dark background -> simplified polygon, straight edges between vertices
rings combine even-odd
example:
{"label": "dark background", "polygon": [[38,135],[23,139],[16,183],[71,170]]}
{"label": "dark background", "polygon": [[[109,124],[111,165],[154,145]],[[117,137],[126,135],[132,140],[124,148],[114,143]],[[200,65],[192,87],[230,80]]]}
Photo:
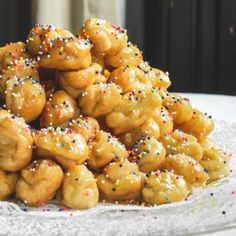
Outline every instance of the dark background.
{"label": "dark background", "polygon": [[130,40],[138,44],[143,50],[145,59],[152,65],[160,68],[169,71],[172,82],[172,90],[177,91],[225,94],[231,94],[236,95],[236,0],[136,0],[127,0],[127,26]]}
{"label": "dark background", "polygon": [[[152,66],[157,67],[169,72],[172,82],[172,90],[177,91],[228,94],[236,95],[236,0],[127,0],[126,23],[129,36],[129,40],[137,44],[143,51],[145,60],[150,62]],[[32,26],[30,21],[31,17],[31,0],[5,0],[0,2],[0,45],[13,41],[25,40],[27,34]]]}

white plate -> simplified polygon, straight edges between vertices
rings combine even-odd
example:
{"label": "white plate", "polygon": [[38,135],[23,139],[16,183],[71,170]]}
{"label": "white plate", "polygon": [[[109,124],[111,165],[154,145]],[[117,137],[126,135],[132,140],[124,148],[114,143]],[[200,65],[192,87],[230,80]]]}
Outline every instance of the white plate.
{"label": "white plate", "polygon": [[210,185],[204,189],[198,189],[185,201],[148,208],[144,207],[128,205],[129,206],[110,204],[100,204],[96,207],[85,211],[75,211],[63,209],[53,203],[47,205],[38,209],[30,208],[14,203],[0,202],[0,234],[13,235],[69,235],[135,235],[149,235],[153,234],[158,235],[184,235],[199,234],[218,231],[231,228],[236,226],[236,123],[231,123],[220,121],[215,121],[215,129],[212,135],[212,139],[221,147],[225,150],[232,153],[231,167],[232,171],[230,176]]}

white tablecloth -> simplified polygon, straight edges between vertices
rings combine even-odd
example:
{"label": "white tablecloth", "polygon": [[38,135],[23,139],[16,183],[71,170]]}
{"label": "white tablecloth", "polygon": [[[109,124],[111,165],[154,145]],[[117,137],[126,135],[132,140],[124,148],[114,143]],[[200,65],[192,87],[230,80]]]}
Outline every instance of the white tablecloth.
{"label": "white tablecloth", "polygon": [[[227,121],[236,122],[236,96],[218,95],[201,94],[185,93],[177,93],[188,98],[189,98],[191,103],[193,107],[195,107],[204,112],[206,112],[212,115],[213,119],[215,119]],[[236,229],[232,229],[230,230],[224,231],[211,234],[207,234],[205,235],[218,236],[235,236],[236,234]]]}

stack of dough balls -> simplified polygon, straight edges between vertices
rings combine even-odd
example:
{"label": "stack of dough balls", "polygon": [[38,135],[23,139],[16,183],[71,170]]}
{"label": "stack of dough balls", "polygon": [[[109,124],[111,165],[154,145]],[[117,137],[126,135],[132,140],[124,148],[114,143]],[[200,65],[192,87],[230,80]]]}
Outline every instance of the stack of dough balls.
{"label": "stack of dough balls", "polygon": [[167,91],[171,84],[168,73],[152,67],[143,60],[142,53],[137,46],[128,41],[127,31],[104,20],[94,18],[86,20],[77,36],[66,30],[49,25],[36,25],[30,32],[25,42],[10,43],[0,49],[0,102],[2,107],[0,111],[0,200],[15,198],[28,206],[39,207],[53,199],[57,200],[66,207],[74,209],[85,209],[96,206],[99,201],[106,202],[152,205],[176,202],[186,198],[197,187],[204,187],[209,183],[229,175],[230,171],[229,164],[230,156],[215,145],[208,137],[214,126],[211,117],[192,107],[188,99]]}

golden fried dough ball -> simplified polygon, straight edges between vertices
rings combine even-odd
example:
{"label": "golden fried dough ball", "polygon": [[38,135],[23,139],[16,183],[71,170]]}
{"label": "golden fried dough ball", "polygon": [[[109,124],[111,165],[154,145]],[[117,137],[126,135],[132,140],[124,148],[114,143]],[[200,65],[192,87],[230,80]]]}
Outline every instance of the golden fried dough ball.
{"label": "golden fried dough ball", "polygon": [[152,81],[153,87],[157,90],[165,90],[171,85],[171,81],[170,81],[168,73],[166,73],[156,68],[151,68],[149,73],[147,73],[147,76],[150,76],[150,80]]}
{"label": "golden fried dough ball", "polygon": [[79,98],[79,105],[84,113],[87,115],[93,116],[94,117],[98,117],[107,114],[112,111],[113,108],[121,101],[122,95],[121,96],[122,91],[119,86],[113,83],[105,84],[100,84],[92,85],[86,88]]}
{"label": "golden fried dough ball", "polygon": [[142,61],[142,54],[138,47],[133,45],[132,43],[128,42],[127,46],[119,51],[116,55],[109,55],[105,56],[105,60],[106,64],[116,68],[127,65],[134,66],[135,66],[139,65]]}
{"label": "golden fried dough ball", "polygon": [[120,200],[131,200],[138,199],[140,196],[144,178],[142,174],[139,172],[138,167],[136,163],[131,163],[126,159],[123,161],[117,162],[113,162],[104,168],[103,173],[97,176],[97,182],[101,198],[109,201]]}
{"label": "golden fried dough ball", "polygon": [[81,34],[86,38],[91,40],[93,42],[95,51],[101,53],[105,53],[109,55],[114,55],[116,54],[125,47],[126,47],[128,38],[125,30],[110,23],[104,20],[99,19],[95,18],[91,18],[87,20],[86,21],[81,30]]}
{"label": "golden fried dough ball", "polygon": [[119,138],[123,144],[125,144],[126,147],[131,148],[133,147],[135,143],[143,137],[149,136],[153,136],[154,138],[158,139],[160,135],[160,130],[158,125],[153,118],[149,118],[140,126],[120,135]]}
{"label": "golden fried dough ball", "polygon": [[73,34],[66,30],[49,25],[43,25],[37,24],[31,31],[28,36],[27,43],[27,50],[32,56],[37,57],[40,66],[44,68],[64,70],[73,70],[80,69],[88,67],[91,63],[91,52],[90,54],[91,47],[91,43],[87,40],[80,38],[76,38]]}
{"label": "golden fried dough ball", "polygon": [[87,141],[94,139],[96,134],[99,130],[100,129],[99,124],[96,119],[92,118],[94,117],[83,116],[85,117],[80,116],[79,118],[75,119],[70,122],[69,121],[68,127],[75,131],[76,132],[80,133],[85,139]]}
{"label": "golden fried dough ball", "polygon": [[63,184],[62,189],[59,195],[60,202],[68,207],[75,209],[87,209],[93,207],[98,203],[99,195],[98,188],[96,182],[96,180],[91,172],[83,165],[75,165],[68,170],[63,181]]}
{"label": "golden fried dough ball", "polygon": [[57,76],[60,86],[68,92],[70,92],[73,88],[73,90],[77,91],[77,98],[81,91],[81,90],[93,84],[101,83],[105,83],[107,79],[106,77],[101,74],[102,70],[102,68],[99,64],[93,63],[91,66],[85,69],[74,71],[61,71],[57,73]]}
{"label": "golden fried dough ball", "polygon": [[167,89],[171,84],[168,73],[164,73],[164,72],[158,69],[150,67],[150,65],[146,62],[141,62],[138,66],[139,69],[143,72],[146,79],[146,80],[151,81],[152,85],[156,90],[160,90],[163,91]]}
{"label": "golden fried dough ball", "polygon": [[21,42],[18,42],[14,43],[7,44],[3,47],[0,47],[0,56],[1,66],[6,67],[7,67],[9,63],[11,63],[13,59],[18,59],[22,57],[23,58],[28,58],[30,57],[28,53],[26,51],[26,47],[25,43]]}
{"label": "golden fried dough ball", "polygon": [[165,158],[166,152],[162,144],[153,137],[148,137],[142,138],[137,144],[137,148],[136,146],[135,150],[137,153],[137,163],[139,167],[139,170],[143,172],[148,172],[153,171],[159,169],[162,163],[164,162]]}
{"label": "golden fried dough ball", "polygon": [[193,112],[193,111],[188,99],[182,97],[178,95],[171,93],[163,93],[163,97],[162,104],[168,111],[173,118],[174,125],[179,125],[190,120],[192,116]]}
{"label": "golden fried dough ball", "polygon": [[14,115],[12,115],[8,112],[4,110],[0,109],[0,168],[6,171],[15,172],[20,170],[29,164],[31,160],[32,156],[32,147],[33,141],[30,130],[28,126],[21,117],[20,119]]}
{"label": "golden fried dough ball", "polygon": [[175,202],[180,201],[188,196],[188,190],[186,182],[183,177],[167,171],[163,172],[157,171],[156,173],[152,172],[151,174],[144,183],[144,187],[142,190],[142,195],[145,202],[152,205],[158,204],[156,205]]}
{"label": "golden fried dough ball", "polygon": [[211,141],[207,139],[202,143],[203,149],[203,157],[200,163],[208,174],[209,176],[209,180],[207,181],[211,182],[227,176],[230,174],[230,169],[229,162],[231,158],[231,155],[223,151],[219,148]]}
{"label": "golden fried dough ball", "polygon": [[32,206],[40,206],[53,198],[56,192],[60,186],[62,182],[63,178],[63,172],[59,165],[58,165],[52,161],[48,160],[34,160],[31,164],[21,171],[21,175],[17,183],[16,188],[16,194],[17,198],[27,205]]}
{"label": "golden fried dough ball", "polygon": [[153,89],[147,89],[149,90],[135,91],[128,93],[123,96],[121,101],[113,110],[113,111],[106,116],[106,123],[108,127],[112,128],[114,133],[117,134],[123,133],[131,130],[141,125],[152,115],[153,111],[161,105],[161,98],[159,94]]}
{"label": "golden fried dough ball", "polygon": [[152,87],[159,91],[160,90],[161,91],[165,90],[169,87],[171,83],[169,79],[168,75],[158,69],[152,68],[146,63],[143,62],[137,66],[129,65],[122,66],[112,71],[111,75],[109,79],[113,82],[119,85],[120,85],[124,92],[129,92],[133,90],[141,90],[145,88],[150,88]]}
{"label": "golden fried dough ball", "polygon": [[177,127],[187,133],[190,133],[197,138],[200,142],[204,140],[214,128],[214,124],[211,118],[211,116],[208,116],[206,113],[204,114],[198,110],[194,108],[192,118],[179,126]]}
{"label": "golden fried dough ball", "polygon": [[14,77],[17,78],[22,78],[26,77],[31,76],[34,78],[38,79],[39,75],[38,74],[38,67],[34,59],[29,58],[29,56],[27,52],[26,54],[25,44],[20,42],[16,43],[10,44],[4,47],[0,48],[0,95],[3,99],[5,96],[6,82],[10,79]]}
{"label": "golden fried dough ball", "polygon": [[41,127],[56,126],[54,127],[59,126],[71,119],[78,117],[79,113],[79,111],[76,100],[73,98],[63,90],[58,90],[53,94],[51,98],[47,101],[40,118],[40,123]]}
{"label": "golden fried dough ball", "polygon": [[44,89],[41,85],[38,80],[32,77],[28,77],[21,79],[17,78],[13,78],[7,81],[6,84],[7,84],[6,91],[6,108],[11,111],[12,114],[18,115],[24,118],[27,123],[28,123],[36,119],[41,113],[44,107],[46,101],[46,97]]}
{"label": "golden fried dough ball", "polygon": [[205,186],[207,181],[209,178],[208,174],[206,173],[201,165],[191,157],[184,154],[174,154],[176,155],[171,155],[167,156],[163,164],[162,163],[162,168],[170,171],[174,171],[174,173],[178,174],[183,176],[187,183],[190,190],[194,187],[203,186]]}
{"label": "golden fried dough ball", "polygon": [[39,77],[36,62],[32,59],[24,58],[20,58],[18,59],[14,59],[11,63],[10,62],[6,68],[0,68],[0,96],[3,98],[5,98],[6,86],[7,81],[13,78],[17,79],[19,78],[32,77],[38,80]]}
{"label": "golden fried dough ball", "polygon": [[128,153],[124,145],[118,141],[118,139],[113,136],[109,133],[102,131],[98,131],[96,135],[95,140],[93,141],[89,144],[90,152],[89,158],[88,160],[88,164],[90,168],[95,170],[99,170],[99,168],[103,167],[113,160],[115,161],[119,161],[128,157]]}
{"label": "golden fried dough ball", "polygon": [[137,67],[126,65],[113,70],[110,76],[109,80],[116,84],[120,86],[125,93],[130,92],[134,90],[138,91],[141,90],[149,88],[151,89],[152,88],[152,84],[150,80],[148,80],[142,70],[141,70]]}
{"label": "golden fried dough ball", "polygon": [[62,130],[59,128],[55,129],[51,127],[46,129],[41,129],[34,137],[34,142],[36,146],[36,152],[38,156],[52,157],[58,162],[59,162],[64,169],[67,169],[76,164],[82,164],[87,158],[88,160],[89,150],[86,141],[82,135],[73,131],[69,129]]}
{"label": "golden fried dough ball", "polygon": [[15,173],[8,173],[0,169],[0,201],[4,200],[10,197],[15,191],[16,181],[17,181],[18,175]]}
{"label": "golden fried dough ball", "polygon": [[167,108],[162,107],[160,108],[155,110],[153,113],[152,117],[158,125],[160,130],[160,136],[162,136],[168,133],[172,132],[173,128],[173,120],[172,118],[166,109]]}
{"label": "golden fried dough ball", "polygon": [[160,139],[167,152],[167,155],[171,154],[182,153],[187,155],[199,162],[202,158],[203,152],[201,145],[197,142],[197,139],[193,136],[183,132],[179,130],[176,130],[168,134],[166,134]]}

